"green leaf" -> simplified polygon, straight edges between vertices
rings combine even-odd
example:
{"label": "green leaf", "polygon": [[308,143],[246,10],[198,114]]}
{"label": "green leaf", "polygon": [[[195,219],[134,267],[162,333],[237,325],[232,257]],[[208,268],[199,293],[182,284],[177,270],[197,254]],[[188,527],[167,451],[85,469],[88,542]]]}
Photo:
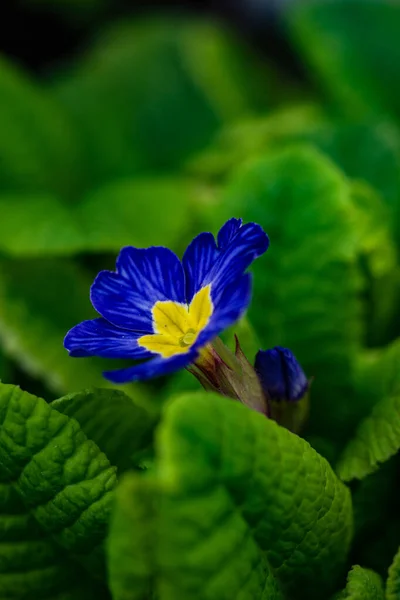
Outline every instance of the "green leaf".
{"label": "green leaf", "polygon": [[231,176],[213,217],[220,223],[228,216],[241,216],[246,221],[254,221],[261,224],[270,237],[271,245],[266,255],[254,263],[254,290],[249,317],[265,348],[278,344],[292,349],[308,376],[315,376],[311,394],[310,432],[323,436],[347,439],[358,419],[358,408],[347,400],[352,390],[353,368],[365,334],[362,296],[366,283],[358,264],[363,230],[352,196],[352,189],[343,175],[322,155],[308,146],[297,146],[268,153],[243,165]]}
{"label": "green leaf", "polygon": [[112,464],[118,467],[119,473],[136,466],[138,454],[149,446],[152,440],[152,435],[157,416],[137,404],[122,391],[98,388],[68,395],[52,402],[50,407],[71,418],[76,419],[87,437],[95,442],[98,447],[104,452]]}
{"label": "green leaf", "polygon": [[156,499],[159,493],[159,486],[149,478],[143,479],[129,473],[122,480],[116,492],[116,500],[110,526],[110,532],[107,546],[108,558],[109,583],[113,596],[113,600],[147,600],[154,597],[152,593],[153,578],[155,577],[154,566],[155,554],[154,541],[157,535],[157,528],[159,524],[156,515]]}
{"label": "green leaf", "polygon": [[343,481],[349,481],[355,478],[362,479],[377,469],[379,464],[386,461],[400,450],[400,395],[398,391],[397,393],[382,400],[373,408],[371,414],[362,421],[358,428],[354,439],[349,442],[342,455],[337,466],[337,472]]}
{"label": "green leaf", "polygon": [[188,164],[188,169],[197,176],[214,179],[224,177],[232,170],[251,158],[256,158],[267,150],[294,140],[301,139],[309,134],[326,126],[327,120],[322,109],[318,105],[307,103],[277,109],[264,116],[256,116],[233,124],[229,124],[218,133],[212,144],[203,151],[195,156]]}
{"label": "green leaf", "polygon": [[340,600],[385,600],[384,590],[382,580],[380,576],[372,570],[363,568],[357,565],[351,568],[351,570],[348,575],[346,588],[339,597]]}
{"label": "green leaf", "polygon": [[292,599],[320,597],[331,590],[343,566],[352,535],[352,511],[349,491],[336,477],[326,461],[303,440],[241,404],[219,396],[203,392],[183,395],[168,405],[157,436],[155,469],[150,474],[129,478],[120,488],[109,543],[111,589],[116,600],[129,598],[128,591],[136,587],[141,592],[132,598],[143,599],[151,579],[158,598],[168,600],[179,598],[217,600],[233,598],[248,600],[281,598],[279,587]]}
{"label": "green leaf", "polygon": [[[325,153],[351,178],[365,181],[371,184],[381,194],[396,217],[399,213],[400,175],[400,135],[398,127],[392,122],[379,119],[372,119],[361,122],[352,121],[325,123],[310,129],[304,137],[309,141],[317,145],[319,149]],[[392,223],[398,228],[398,222]]]}
{"label": "green leaf", "polygon": [[30,192],[41,192],[48,191],[55,192],[64,197],[68,197],[75,192],[81,175],[80,152],[75,131],[68,117],[56,100],[35,86],[24,73],[7,61],[4,57],[0,57],[0,129],[2,133],[0,143],[0,188],[3,193],[7,191]]}
{"label": "green leaf", "polygon": [[2,467],[0,467],[0,596],[2,600],[97,600],[109,598],[108,593],[90,578],[76,563],[68,559],[62,550],[41,528],[25,507],[6,475]]}
{"label": "green leaf", "polygon": [[27,258],[44,256],[71,255],[80,251],[85,248],[85,243],[82,225],[75,216],[75,208],[66,204],[56,195],[45,193],[29,193],[1,192],[0,197],[0,213],[2,217],[0,225],[0,252],[6,256]]}
{"label": "green leaf", "polygon": [[366,350],[361,353],[358,357],[355,373],[355,388],[358,395],[363,398],[366,411],[372,409],[373,405],[383,398],[396,393],[400,391],[400,373],[399,369],[400,355],[400,338],[386,347]]}
{"label": "green leaf", "polygon": [[213,179],[226,177],[231,171],[250,159],[265,154],[267,150],[281,147],[294,142],[306,142],[315,146],[332,159],[344,172],[348,177],[369,183],[379,192],[389,208],[389,229],[395,232],[398,243],[400,239],[400,204],[398,200],[400,193],[400,132],[396,124],[386,119],[366,119],[359,121],[328,118],[317,105],[302,104],[297,106],[275,110],[266,117],[259,117],[229,126],[220,133],[210,148],[194,158],[189,164],[189,169],[198,176]]}
{"label": "green leaf", "polygon": [[357,213],[357,226],[355,230],[358,236],[359,260],[367,279],[367,289],[366,322],[367,326],[366,339],[367,344],[371,346],[379,346],[393,338],[393,322],[398,312],[400,288],[400,281],[396,247],[391,232],[391,215],[386,206],[372,188],[361,182],[352,183],[351,191],[353,203]]}
{"label": "green leaf", "polygon": [[43,400],[25,392],[14,386],[0,384],[0,464],[32,515],[47,534],[89,569],[97,579],[104,577],[102,544],[107,531],[113,492],[116,482],[116,470],[95,444],[85,436],[77,421],[66,416],[53,409]]}
{"label": "green leaf", "polygon": [[[196,181],[180,177],[157,175],[149,177],[139,177],[114,182],[87,194],[77,206],[74,218],[82,225],[83,250],[91,252],[108,251],[119,251],[122,246],[127,245],[143,246],[158,245],[172,246],[180,250],[191,240],[192,228],[206,195],[201,186]],[[112,206],[112,219],[110,219],[110,206]]]}
{"label": "green leaf", "polygon": [[330,3],[323,0],[310,0],[290,7],[286,14],[289,29],[312,70],[326,89],[345,111],[357,117],[363,114],[380,113],[400,114],[400,77],[398,67],[400,60],[400,50],[398,42],[398,33],[400,25],[400,4],[386,0],[364,2],[355,0],[336,0]]}
{"label": "green leaf", "polygon": [[[193,181],[177,177],[155,176],[122,180],[105,185],[84,195],[78,204],[67,206],[57,196],[48,194],[0,194],[0,211],[2,218],[0,225],[0,250],[11,257],[69,256],[84,252],[118,252],[123,245],[147,246],[152,245],[178,246],[180,250],[190,241],[193,225],[202,208],[204,192],[201,186]],[[110,205],[112,205],[112,219],[110,219]],[[33,229],[32,222],[38,223]]]}
{"label": "green leaf", "polygon": [[[22,261],[0,259],[0,337],[4,351],[17,360],[21,367],[29,373],[42,379],[52,391],[64,393],[70,390],[94,386],[111,387],[102,377],[101,373],[105,364],[116,367],[121,366],[114,361],[108,363],[95,359],[71,359],[63,346],[63,339],[69,329],[79,322],[87,318],[92,318],[96,315],[90,306],[89,293],[90,281],[78,266],[66,260],[30,260]],[[143,396],[142,386],[129,386],[124,388],[137,396]]]}
{"label": "green leaf", "polygon": [[399,600],[400,596],[400,548],[395,556],[391,565],[389,569],[389,574],[386,586],[386,600]]}
{"label": "green leaf", "polygon": [[116,25],[101,35],[79,66],[68,75],[62,74],[56,86],[57,95],[78,125],[86,146],[87,166],[95,180],[129,176],[136,172],[151,169],[169,169],[178,165],[191,153],[205,146],[222,123],[231,121],[261,105],[266,106],[265,82],[269,75],[254,66],[257,62],[232,34],[220,26],[197,19],[171,18],[145,19]]}
{"label": "green leaf", "polygon": [[356,396],[355,403],[362,409],[365,417],[359,425],[354,436],[345,449],[341,457],[337,468],[340,475],[345,481],[355,478],[360,479],[375,471],[379,463],[386,461],[399,450],[400,432],[396,432],[396,426],[397,412],[400,408],[400,373],[399,369],[400,351],[400,338],[388,346],[380,349],[370,350],[360,353],[356,365],[354,379]]}

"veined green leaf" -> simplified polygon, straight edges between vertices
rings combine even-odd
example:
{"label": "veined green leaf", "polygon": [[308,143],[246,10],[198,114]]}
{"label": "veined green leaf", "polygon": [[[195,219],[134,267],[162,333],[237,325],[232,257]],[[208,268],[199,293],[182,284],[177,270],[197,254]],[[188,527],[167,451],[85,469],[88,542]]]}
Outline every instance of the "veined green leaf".
{"label": "veined green leaf", "polygon": [[385,600],[384,589],[381,577],[376,573],[370,569],[366,569],[356,565],[351,570],[348,575],[347,584],[345,589],[338,598],[338,600]]}
{"label": "veined green leaf", "polygon": [[2,600],[105,600],[109,598],[108,592],[95,582],[75,561],[71,561],[60,547],[42,529],[26,509],[22,501],[9,481],[2,467],[0,467],[0,596]]}
{"label": "veined green leaf", "polygon": [[71,555],[87,567],[96,578],[104,578],[102,544],[107,531],[113,491],[116,484],[116,468],[111,466],[107,458],[92,441],[87,438],[76,421],[51,408],[44,400],[22,391],[18,387],[0,384],[0,464],[30,512],[46,533]]}
{"label": "veined green leaf", "polygon": [[349,481],[355,478],[361,479],[373,472],[378,468],[379,463],[385,462],[399,451],[400,447],[400,394],[398,392],[383,399],[374,406],[370,415],[363,420],[357,430],[355,437],[348,444],[344,450],[337,466],[337,471],[342,480]]}
{"label": "veined green leaf", "polygon": [[[128,598],[128,591],[136,587],[141,592],[132,598],[144,599],[150,582],[154,583],[154,592],[160,600],[185,599],[226,600],[233,598],[248,600],[282,599],[280,587],[290,599],[319,597],[332,589],[344,563],[352,532],[352,511],[349,491],[336,477],[327,463],[306,442],[259,414],[236,402],[205,392],[183,395],[169,404],[158,433],[155,470],[148,475],[133,477],[120,487],[109,544],[111,588],[117,600]],[[128,539],[128,531],[135,526],[140,532]]]}
{"label": "veined green leaf", "polygon": [[152,435],[156,420],[156,415],[137,404],[123,392],[118,390],[96,388],[68,395],[52,402],[50,407],[71,418],[76,419],[87,437],[95,442],[100,449],[104,452],[112,464],[118,467],[118,472],[120,473],[137,465],[135,461],[141,452],[147,449],[152,440]]}
{"label": "veined green leaf", "polygon": [[393,560],[393,562],[389,569],[389,574],[386,586],[386,600],[399,600],[400,596],[400,548]]}

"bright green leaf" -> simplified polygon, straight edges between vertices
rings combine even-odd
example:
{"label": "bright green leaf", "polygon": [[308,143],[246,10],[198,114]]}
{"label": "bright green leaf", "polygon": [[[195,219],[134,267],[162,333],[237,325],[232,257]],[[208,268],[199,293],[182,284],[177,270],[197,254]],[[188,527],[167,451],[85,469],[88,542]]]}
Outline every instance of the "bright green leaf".
{"label": "bright green leaf", "polygon": [[400,596],[400,548],[395,556],[392,564],[389,569],[389,574],[386,586],[386,600],[399,600]]}
{"label": "bright green leaf", "polygon": [[15,488],[30,512],[46,533],[52,536],[55,541],[88,568],[96,578],[104,577],[102,543],[107,531],[113,492],[116,482],[116,470],[95,444],[85,436],[77,421],[66,416],[53,409],[43,400],[25,392],[14,386],[0,384],[0,462],[10,480],[15,482]]}
{"label": "bright green leaf", "polygon": [[[331,589],[344,564],[352,533],[352,511],[349,491],[336,477],[327,463],[306,442],[259,414],[236,402],[204,392],[184,395],[169,404],[158,433],[155,469],[151,474],[129,479],[121,487],[109,543],[111,587],[117,600],[129,597],[128,591],[138,586],[141,591],[134,598],[143,599],[151,579],[160,600],[170,600],[178,598],[213,600],[265,600],[280,597],[277,586],[281,586],[290,599],[318,597]],[[129,538],[129,530],[140,532]]]}
{"label": "bright green leaf", "polygon": [[351,570],[348,575],[346,588],[339,597],[340,600],[385,600],[383,584],[380,576],[372,570],[363,568],[357,565],[351,568]]}
{"label": "bright green leaf", "polygon": [[104,452],[112,464],[118,467],[119,473],[135,466],[135,457],[149,446],[151,442],[156,416],[136,403],[122,391],[98,388],[68,395],[52,402],[51,407],[71,418],[76,419],[87,437],[95,442],[100,449]]}

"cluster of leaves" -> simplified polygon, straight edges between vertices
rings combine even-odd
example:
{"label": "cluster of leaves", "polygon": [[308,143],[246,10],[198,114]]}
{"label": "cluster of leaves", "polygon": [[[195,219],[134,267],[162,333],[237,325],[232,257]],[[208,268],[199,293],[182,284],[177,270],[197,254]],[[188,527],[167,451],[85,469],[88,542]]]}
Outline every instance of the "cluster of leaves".
{"label": "cluster of leaves", "polygon": [[[400,430],[400,259],[400,97],[399,52],[400,6],[390,1],[309,0],[296,4],[281,17],[288,39],[310,68],[311,84],[300,84],[255,57],[230,31],[199,19],[156,18],[112,24],[73,62],[36,81],[4,56],[0,64],[0,342],[0,482],[0,599],[7,600],[111,599],[116,600],[299,600],[303,599],[400,600],[400,515],[398,510]],[[290,346],[313,381],[310,419],[302,439],[233,401],[192,390],[198,384],[185,373],[147,385],[129,385],[117,391],[100,379],[105,361],[69,359],[61,342],[72,325],[92,315],[87,292],[98,268],[111,268],[121,245],[168,245],[180,253],[195,232],[216,229],[232,215],[259,222],[269,234],[272,248],[254,267],[254,295],[248,319],[235,328],[250,359],[259,347]],[[103,10],[107,2],[64,3],[69,19],[84,4],[87,15]],[[19,390],[15,383],[22,383],[46,400]],[[51,4],[50,0],[24,0],[28,3]]]}

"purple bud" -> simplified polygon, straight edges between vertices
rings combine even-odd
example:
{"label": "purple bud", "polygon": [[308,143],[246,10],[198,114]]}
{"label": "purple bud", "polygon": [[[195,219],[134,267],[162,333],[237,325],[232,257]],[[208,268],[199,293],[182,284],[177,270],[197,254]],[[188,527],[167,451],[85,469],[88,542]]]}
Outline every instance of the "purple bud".
{"label": "purple bud", "polygon": [[260,379],[263,390],[271,400],[278,401],[296,401],[301,399],[306,393],[309,387],[309,383],[301,367],[293,354],[289,349],[278,346],[265,351],[261,350],[257,353],[255,361],[255,369]]}

